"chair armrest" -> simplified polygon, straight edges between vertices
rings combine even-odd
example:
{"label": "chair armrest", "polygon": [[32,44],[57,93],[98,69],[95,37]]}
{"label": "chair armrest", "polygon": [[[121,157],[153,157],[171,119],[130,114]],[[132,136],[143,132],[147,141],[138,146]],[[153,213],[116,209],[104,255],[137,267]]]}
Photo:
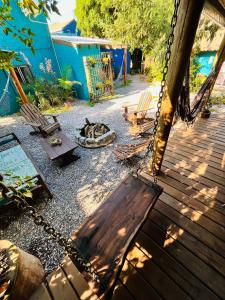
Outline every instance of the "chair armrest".
{"label": "chair armrest", "polygon": [[140,111],[135,111],[132,113],[136,114],[148,111],[149,110],[151,109],[149,108],[148,109],[138,110]]}
{"label": "chair armrest", "polygon": [[49,117],[58,117],[60,115],[54,114],[44,114],[44,116]]}
{"label": "chair armrest", "polygon": [[41,127],[41,124],[40,123],[26,122],[23,124],[32,126],[37,127]]}
{"label": "chair armrest", "polygon": [[123,103],[122,108],[125,108],[133,106],[137,106],[137,104],[124,104]]}
{"label": "chair armrest", "polygon": [[57,122],[57,119],[58,115],[44,114],[45,117],[52,117],[55,122]]}

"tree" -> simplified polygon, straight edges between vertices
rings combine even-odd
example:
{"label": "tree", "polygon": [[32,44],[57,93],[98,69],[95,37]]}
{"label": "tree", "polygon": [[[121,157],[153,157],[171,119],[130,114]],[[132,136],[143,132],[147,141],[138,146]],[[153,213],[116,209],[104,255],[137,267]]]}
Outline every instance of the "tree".
{"label": "tree", "polygon": [[[29,48],[30,48],[33,53],[35,53],[35,50],[33,46],[33,39],[32,39],[34,35],[32,31],[28,28],[21,28],[17,26],[13,23],[14,20],[12,16],[12,8],[10,4],[10,0],[1,0],[2,4],[0,7],[0,25],[3,34],[8,35],[12,35],[12,38],[16,38],[18,39]],[[21,8],[26,10],[30,15],[36,16],[42,13],[44,13],[46,17],[49,17],[49,13],[54,12],[59,14],[57,6],[57,0],[42,0],[38,1],[32,0],[21,0],[16,2],[17,6]],[[16,53],[13,51],[2,51],[0,48],[0,69],[7,70],[13,67],[11,63],[13,59],[19,60]]]}
{"label": "tree", "polygon": [[77,5],[75,13],[78,20],[78,27],[84,35],[113,38],[111,39],[128,44],[131,50],[139,47],[145,54],[149,54],[153,49],[161,49],[169,29],[172,10],[172,0],[168,1],[162,0],[105,0],[77,0]]}

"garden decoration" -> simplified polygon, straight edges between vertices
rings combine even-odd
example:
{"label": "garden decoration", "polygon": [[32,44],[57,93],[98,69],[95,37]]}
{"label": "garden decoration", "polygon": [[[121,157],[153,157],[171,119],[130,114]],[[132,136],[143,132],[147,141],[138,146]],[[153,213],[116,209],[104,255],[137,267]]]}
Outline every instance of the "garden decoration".
{"label": "garden decoration", "polygon": [[54,138],[54,137],[50,139],[50,144],[53,146],[61,145],[62,144],[62,140],[58,138]]}
{"label": "garden decoration", "polygon": [[138,104],[126,104],[123,106],[124,110],[123,116],[127,122],[128,121],[131,122],[133,125],[140,124],[146,121],[146,120],[151,121],[153,120],[146,117],[147,113],[150,109],[151,104],[152,100],[152,96],[150,91],[145,91],[141,93]]}
{"label": "garden decoration", "polygon": [[[30,103],[26,103],[21,106],[21,110],[20,111],[27,123],[26,124],[31,126],[35,130],[29,134],[37,134],[39,133],[45,136],[50,134],[56,130],[61,130],[61,128],[56,115],[43,115],[38,108],[34,105]],[[54,122],[52,123],[48,122],[48,117],[52,117]]]}

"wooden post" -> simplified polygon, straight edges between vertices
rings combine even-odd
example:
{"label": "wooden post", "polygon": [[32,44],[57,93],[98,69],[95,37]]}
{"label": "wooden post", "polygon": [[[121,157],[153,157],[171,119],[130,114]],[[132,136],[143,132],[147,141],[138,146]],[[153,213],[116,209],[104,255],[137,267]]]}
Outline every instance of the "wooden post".
{"label": "wooden post", "polygon": [[124,50],[124,84],[128,83],[127,82],[127,48],[125,45]]}
{"label": "wooden post", "polygon": [[29,102],[27,97],[22,87],[18,78],[14,69],[13,68],[10,70],[10,74],[15,86],[18,93],[22,102],[23,103],[27,103]]}
{"label": "wooden post", "polygon": [[177,25],[176,25],[174,42],[171,53],[171,58],[168,70],[168,74],[165,89],[165,93],[161,108],[159,120],[159,124],[157,129],[154,147],[154,155],[156,171],[157,173],[160,171],[162,162],[170,132],[177,103],[180,92],[193,45],[199,21],[203,8],[204,0],[181,0],[178,15]]}
{"label": "wooden post", "polygon": [[[223,63],[225,59],[225,33],[224,35],[219,49],[217,52],[215,59],[213,68],[215,69],[215,75],[210,87],[206,94],[205,99],[204,98],[205,104],[203,110],[203,115],[207,110],[208,112],[207,106],[209,102],[209,97],[210,99],[211,94],[216,82],[218,76],[222,67]],[[209,113],[210,115],[210,112]]]}

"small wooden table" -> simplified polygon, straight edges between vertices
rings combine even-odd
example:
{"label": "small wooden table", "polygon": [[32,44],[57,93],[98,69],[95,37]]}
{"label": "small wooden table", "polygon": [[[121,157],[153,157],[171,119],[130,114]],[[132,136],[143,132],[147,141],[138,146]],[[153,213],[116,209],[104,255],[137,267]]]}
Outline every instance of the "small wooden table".
{"label": "small wooden table", "polygon": [[[77,156],[73,154],[74,150],[78,147],[78,145],[70,140],[67,136],[61,133],[58,133],[53,135],[46,138],[41,138],[41,144],[43,148],[46,152],[50,159],[53,161],[57,160],[58,161],[60,166],[62,167],[67,165],[73,161],[79,159],[79,156]],[[63,144],[57,145],[51,145],[51,140],[52,138],[56,138],[61,140]]]}

